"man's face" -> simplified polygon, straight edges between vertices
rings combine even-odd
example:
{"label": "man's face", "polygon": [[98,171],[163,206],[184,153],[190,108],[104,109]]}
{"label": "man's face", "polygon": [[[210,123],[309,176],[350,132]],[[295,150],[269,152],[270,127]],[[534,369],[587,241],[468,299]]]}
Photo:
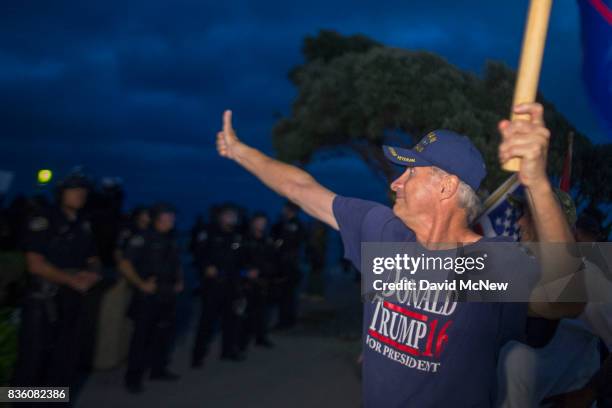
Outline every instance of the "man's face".
{"label": "man's face", "polygon": [[219,222],[220,220],[220,226],[225,229],[230,229],[234,227],[237,223],[238,219],[237,214],[235,211],[231,210],[224,210],[220,215]]}
{"label": "man's face", "polygon": [[74,188],[68,188],[63,191],[62,196],[62,206],[66,207],[72,210],[77,210],[81,209],[85,205],[87,197],[87,189],[80,187],[76,187]]}
{"label": "man's face", "polygon": [[435,204],[437,187],[439,186],[438,179],[434,175],[431,167],[408,167],[402,175],[392,182],[391,188],[396,194],[396,198],[393,210],[396,215],[405,222],[415,218],[424,213],[429,213]]}
{"label": "man's face", "polygon": [[251,225],[252,227],[252,231],[257,234],[260,234],[264,232],[267,226],[267,219],[263,217],[258,217],[254,219],[253,220]]}
{"label": "man's face", "polygon": [[537,236],[533,220],[530,212],[528,208],[524,208],[522,216],[517,221],[519,228],[519,236],[521,242],[533,242],[537,241]]}
{"label": "man's face", "polygon": [[148,211],[144,211],[139,214],[137,218],[137,223],[140,229],[146,229],[148,226],[150,222],[150,217]]}
{"label": "man's face", "polygon": [[175,222],[175,213],[162,213],[157,216],[154,224],[155,228],[158,232],[165,233],[169,232],[174,228]]}

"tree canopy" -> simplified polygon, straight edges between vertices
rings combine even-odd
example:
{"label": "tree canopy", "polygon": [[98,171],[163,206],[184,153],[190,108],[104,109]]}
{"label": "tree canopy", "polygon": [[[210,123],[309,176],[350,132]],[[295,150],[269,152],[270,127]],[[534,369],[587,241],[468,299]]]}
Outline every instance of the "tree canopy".
{"label": "tree canopy", "polygon": [[[432,130],[446,128],[469,136],[483,154],[489,171],[483,187],[491,192],[510,175],[501,169],[497,157],[499,139],[498,122],[509,115],[516,73],[501,62],[487,61],[482,76],[459,69],[434,53],[388,47],[362,35],[344,36],[332,31],[323,31],[316,36],[305,38],[303,46],[304,63],[292,69],[289,75],[298,92],[289,117],[280,118],[274,127],[273,138],[275,149],[282,160],[304,164],[310,160],[315,152],[328,148],[347,147],[359,155],[374,172],[389,182],[395,171],[384,158],[380,146],[391,141],[395,144],[410,147],[423,135]],[[569,133],[574,132],[574,155],[571,184],[576,188],[578,202],[590,202],[592,206],[612,201],[612,145],[594,145],[539,93],[538,100],[545,106],[545,121],[552,134],[549,156],[549,174],[558,175],[561,171]]]}

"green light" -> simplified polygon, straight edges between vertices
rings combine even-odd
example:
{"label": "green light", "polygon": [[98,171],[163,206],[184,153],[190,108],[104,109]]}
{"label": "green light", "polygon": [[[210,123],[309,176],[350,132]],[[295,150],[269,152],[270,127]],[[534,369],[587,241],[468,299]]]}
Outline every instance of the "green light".
{"label": "green light", "polygon": [[38,171],[37,179],[39,184],[46,184],[51,180],[53,175],[51,170],[45,169]]}

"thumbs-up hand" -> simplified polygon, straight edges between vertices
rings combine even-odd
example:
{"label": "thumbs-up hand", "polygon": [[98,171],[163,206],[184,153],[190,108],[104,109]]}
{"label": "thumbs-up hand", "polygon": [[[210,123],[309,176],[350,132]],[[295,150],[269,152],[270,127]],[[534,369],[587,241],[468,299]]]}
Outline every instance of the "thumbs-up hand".
{"label": "thumbs-up hand", "polygon": [[232,113],[230,110],[226,110],[223,115],[223,129],[217,133],[216,145],[219,155],[231,159],[235,159],[235,152],[236,148],[240,143],[232,126]]}

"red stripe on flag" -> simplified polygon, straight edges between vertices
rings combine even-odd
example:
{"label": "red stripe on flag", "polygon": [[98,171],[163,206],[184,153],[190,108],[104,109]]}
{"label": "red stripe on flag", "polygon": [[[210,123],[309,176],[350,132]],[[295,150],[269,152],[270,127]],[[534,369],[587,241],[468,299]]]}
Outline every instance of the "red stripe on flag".
{"label": "red stripe on flag", "polygon": [[589,0],[590,3],[602,17],[606,20],[608,24],[612,25],[612,10],[602,1],[604,0]]}
{"label": "red stripe on flag", "polygon": [[371,336],[399,350],[406,352],[415,356],[419,356],[420,352],[416,349],[406,345],[397,342],[387,337],[382,335],[375,331],[369,328],[368,332]]}
{"label": "red stripe on flag", "polygon": [[571,187],[571,170],[572,166],[573,144],[573,133],[568,134],[568,145],[565,158],[560,181],[559,185],[559,189],[569,194]]}
{"label": "red stripe on flag", "polygon": [[414,319],[420,320],[424,322],[427,322],[428,318],[426,315],[414,312],[396,305],[387,301],[384,301],[383,304],[385,308],[389,309],[394,311],[405,315]]}

